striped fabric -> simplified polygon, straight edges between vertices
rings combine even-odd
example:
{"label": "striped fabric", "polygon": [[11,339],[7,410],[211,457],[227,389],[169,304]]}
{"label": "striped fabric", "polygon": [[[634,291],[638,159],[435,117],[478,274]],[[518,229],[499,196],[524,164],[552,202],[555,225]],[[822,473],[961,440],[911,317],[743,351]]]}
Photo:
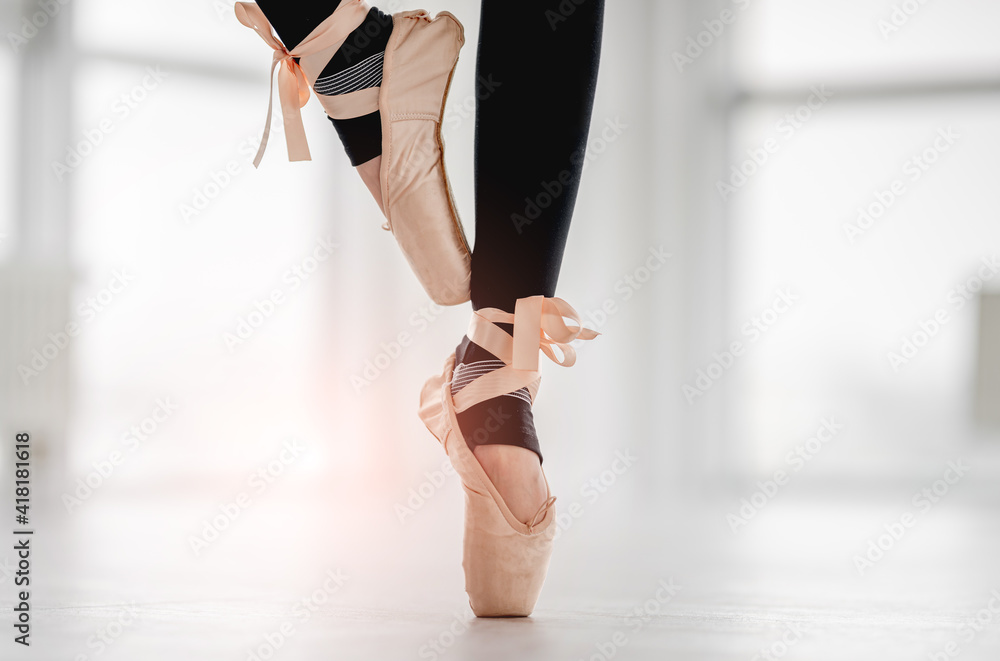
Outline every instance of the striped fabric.
{"label": "striped fabric", "polygon": [[333,96],[345,94],[356,91],[380,86],[382,79],[384,51],[381,51],[350,67],[335,74],[319,78],[314,85],[315,93],[329,96]]}
{"label": "striped fabric", "polygon": [[[455,367],[451,386],[451,392],[453,396],[476,379],[495,370],[506,367],[502,360],[486,360],[469,363],[460,363]],[[531,406],[531,398],[527,388],[521,388],[520,390],[502,395],[522,400]]]}

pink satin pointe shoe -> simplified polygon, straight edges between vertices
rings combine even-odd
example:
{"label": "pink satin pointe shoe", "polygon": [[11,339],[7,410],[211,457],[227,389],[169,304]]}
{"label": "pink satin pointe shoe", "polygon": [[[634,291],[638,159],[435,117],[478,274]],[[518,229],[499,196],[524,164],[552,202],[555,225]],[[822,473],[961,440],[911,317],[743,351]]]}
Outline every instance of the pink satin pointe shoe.
{"label": "pink satin pointe shoe", "polygon": [[[380,111],[382,126],[382,150],[380,176],[380,206],[386,218],[385,228],[393,233],[406,259],[430,298],[440,305],[458,305],[470,299],[471,253],[454,203],[444,164],[441,125],[450,85],[464,37],[463,25],[450,13],[442,11],[432,20],[425,10],[394,13],[392,31],[385,51],[381,86],[334,96],[316,95],[330,118],[349,119]],[[370,6],[363,0],[342,0],[337,9],[290,52],[275,36],[264,14],[255,3],[237,2],[234,10],[241,23],[255,30],[274,51],[271,70],[272,90],[263,137],[253,164],[259,165],[267,143],[272,116],[274,71],[278,66],[278,88],[289,158],[293,161],[311,160],[300,113],[323,69],[350,33],[362,23]]]}
{"label": "pink satin pointe shoe", "polygon": [[[575,363],[575,352],[569,343],[577,339],[590,340],[599,334],[581,327],[577,312],[562,299],[536,296],[517,300],[514,314],[491,308],[474,311],[468,332],[469,339],[504,361],[505,367],[479,377],[451,396],[451,384],[455,362],[454,353],[446,360],[443,373],[427,381],[421,394],[419,415],[427,427],[439,440],[461,480],[465,496],[465,521],[463,563],[470,606],[478,617],[509,617],[530,615],[537,601],[547,572],[556,530],[554,501],[546,483],[547,499],[529,522],[516,519],[467,444],[458,425],[456,414],[480,402],[527,387],[533,402],[540,383],[539,349],[556,363],[568,367]],[[514,323],[513,337],[498,327],[498,323]],[[574,320],[576,326],[568,326],[563,318]],[[555,354],[554,347],[562,353],[561,359]]]}

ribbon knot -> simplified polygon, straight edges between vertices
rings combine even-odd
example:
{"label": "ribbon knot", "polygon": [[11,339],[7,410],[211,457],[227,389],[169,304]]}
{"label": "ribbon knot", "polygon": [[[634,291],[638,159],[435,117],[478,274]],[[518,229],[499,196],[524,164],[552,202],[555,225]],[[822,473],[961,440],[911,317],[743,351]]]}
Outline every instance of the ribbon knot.
{"label": "ribbon knot", "polygon": [[[576,340],[591,340],[598,336],[597,332],[583,327],[576,311],[562,299],[534,296],[516,300],[514,314],[495,308],[484,308],[473,312],[467,334],[470,340],[501,360],[505,366],[478,376],[453,395],[456,412],[461,412],[478,403],[526,387],[533,402],[540,383],[539,362],[539,350],[554,362],[562,366],[569,367],[576,363],[576,351],[570,344]],[[513,337],[496,324],[514,324]],[[556,355],[556,348],[562,354],[561,358]],[[566,319],[573,320],[573,324],[567,324]]]}
{"label": "ribbon knot", "polygon": [[311,159],[300,110],[309,101],[310,91],[309,84],[301,67],[295,60],[296,54],[287,50],[285,46],[273,35],[270,25],[260,8],[255,3],[237,2],[235,6],[235,12],[239,21],[244,25],[256,31],[267,44],[274,50],[270,75],[268,108],[264,131],[259,148],[253,162],[254,166],[258,167],[265,151],[269,136],[273,111],[273,95],[275,69],[279,67],[278,72],[278,90],[286,139],[289,161],[307,161]]}
{"label": "ribbon knot", "polygon": [[343,0],[335,11],[290,52],[275,36],[270,24],[259,7],[252,2],[235,2],[235,12],[240,23],[254,30],[274,51],[271,65],[269,98],[266,122],[260,146],[253,162],[255,167],[259,166],[268,141],[273,110],[274,74],[278,66],[278,89],[289,161],[307,161],[311,159],[300,110],[310,99],[310,83],[296,58],[302,58],[342,44],[347,35],[361,23],[368,10],[366,0]]}
{"label": "ribbon knot", "polygon": [[[570,344],[577,339],[586,340],[594,339],[600,333],[583,327],[576,310],[562,299],[553,297],[535,296],[518,299],[515,305],[512,366],[516,370],[537,371],[539,363],[539,349],[552,361],[562,366],[571,367],[576,362],[576,351]],[[557,347],[562,355],[560,360],[553,349]],[[573,320],[575,325],[567,325],[565,318]]]}

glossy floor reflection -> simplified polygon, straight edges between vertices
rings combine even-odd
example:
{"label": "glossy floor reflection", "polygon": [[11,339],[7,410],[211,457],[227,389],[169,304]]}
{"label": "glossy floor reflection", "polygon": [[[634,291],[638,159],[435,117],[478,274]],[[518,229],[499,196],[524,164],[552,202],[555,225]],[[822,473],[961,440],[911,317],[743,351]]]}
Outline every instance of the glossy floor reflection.
{"label": "glossy floor reflection", "polygon": [[[71,516],[53,505],[37,513],[33,646],[28,653],[3,640],[3,657],[68,661],[130,659],[293,660],[364,659],[575,660],[608,659],[929,659],[957,650],[963,660],[997,659],[1000,646],[1000,502],[989,481],[968,478],[891,542],[878,537],[907,510],[921,482],[871,492],[855,488],[791,490],[774,498],[734,535],[725,516],[739,506],[739,493],[695,503],[689,494],[673,507],[635,508],[635,493],[609,493],[565,526],[539,608],[530,620],[476,620],[463,597],[460,564],[461,493],[453,479],[442,485],[422,507],[400,517],[398,495],[359,482],[325,485],[307,480],[287,481],[256,495],[230,524],[219,518],[219,493],[239,493],[239,482],[215,484],[210,495],[177,484],[105,485]],[[195,555],[191,541],[212,517],[226,528]],[[10,636],[12,577],[0,575],[5,637]],[[888,549],[860,575],[855,556],[865,554],[871,538]]]}

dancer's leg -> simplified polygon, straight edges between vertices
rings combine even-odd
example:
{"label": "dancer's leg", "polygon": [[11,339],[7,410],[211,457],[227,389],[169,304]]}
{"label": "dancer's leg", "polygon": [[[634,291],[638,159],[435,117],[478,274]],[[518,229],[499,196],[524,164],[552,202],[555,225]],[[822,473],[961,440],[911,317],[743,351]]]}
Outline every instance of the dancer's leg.
{"label": "dancer's leg", "polygon": [[[472,263],[472,301],[474,309],[492,307],[512,312],[517,298],[554,294],[580,180],[595,93],[603,19],[604,0],[583,0],[568,17],[560,15],[556,1],[483,0],[477,66],[479,82],[492,87],[479,89],[476,134],[476,237]],[[515,393],[484,402],[459,414],[459,424],[479,460],[516,516],[526,521],[547,497],[540,469],[541,454],[529,403]],[[495,357],[465,338],[457,350],[456,384],[463,370],[471,375],[500,366]],[[497,430],[489,434],[474,433],[485,428]],[[489,420],[503,420],[499,428]]]}
{"label": "dancer's leg", "polygon": [[[392,17],[372,6],[365,21],[346,38],[344,43],[323,70],[315,86],[317,94],[340,95],[380,86],[382,76],[382,58],[393,27]],[[350,160],[377,201],[382,204],[379,180],[382,143],[380,112],[376,108],[373,112],[356,118],[340,120],[331,118]],[[286,47],[291,50],[306,37],[341,4],[341,0],[320,0],[308,2],[291,0],[256,0],[258,4]]]}
{"label": "dancer's leg", "polygon": [[315,0],[311,1],[297,0],[257,0],[257,3],[287,49],[291,50],[309,35],[312,30],[333,13],[342,0]]}
{"label": "dancer's leg", "polygon": [[[574,1],[575,12],[554,25],[545,10],[557,8],[558,2],[513,2],[509,0],[483,0],[477,68],[481,80],[493,80],[500,85],[478,104],[476,143],[476,240],[473,262],[472,300],[474,308],[493,307],[511,311],[516,298],[539,294],[550,296],[554,294],[581,175],[596,86],[603,18],[603,0]],[[541,208],[547,197],[552,200],[547,208]],[[526,199],[538,206],[539,216]]]}

